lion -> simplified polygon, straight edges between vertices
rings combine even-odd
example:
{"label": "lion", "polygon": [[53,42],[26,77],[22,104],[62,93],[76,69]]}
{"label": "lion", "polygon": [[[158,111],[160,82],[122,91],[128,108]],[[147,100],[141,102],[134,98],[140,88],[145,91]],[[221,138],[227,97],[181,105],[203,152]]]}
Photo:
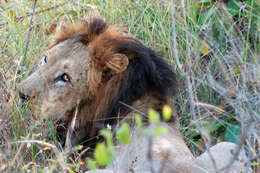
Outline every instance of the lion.
{"label": "lion", "polygon": [[[135,112],[143,112],[143,121],[147,120],[146,113],[152,108],[161,114],[163,105],[171,105],[171,97],[176,93],[178,84],[176,75],[172,69],[163,58],[159,56],[151,49],[145,46],[138,40],[129,35],[123,30],[117,27],[108,26],[102,18],[98,17],[91,17],[73,24],[68,23],[63,24],[57,29],[52,43],[47,49],[38,69],[18,85],[19,96],[24,100],[28,99],[32,100],[36,105],[40,105],[39,112],[44,116],[48,116],[55,122],[64,127],[61,131],[66,133],[72,122],[74,123],[74,133],[71,139],[72,145],[77,145],[85,139],[89,139],[97,135],[98,131],[103,128],[108,124],[114,129],[123,121],[130,118]],[[164,172],[190,173],[192,168],[191,164],[194,158],[184,141],[179,129],[179,122],[178,117],[174,112],[170,121],[161,124],[169,129],[169,133],[161,136],[157,136],[152,139],[152,144],[149,150],[149,141],[139,137],[137,133],[133,132],[131,136],[133,142],[130,147],[119,149],[119,155],[115,160],[114,169],[118,172],[131,172],[131,170],[137,170],[134,172],[150,172],[152,163],[154,170]],[[152,153],[152,157],[147,158],[148,151]],[[134,125],[130,128],[135,129]]]}

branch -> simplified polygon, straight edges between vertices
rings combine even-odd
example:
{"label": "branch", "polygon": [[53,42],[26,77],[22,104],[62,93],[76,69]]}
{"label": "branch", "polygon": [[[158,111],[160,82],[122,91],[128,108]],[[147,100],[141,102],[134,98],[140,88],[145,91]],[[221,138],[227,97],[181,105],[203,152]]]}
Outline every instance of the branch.
{"label": "branch", "polygon": [[174,48],[173,51],[175,57],[176,63],[183,76],[185,76],[185,73],[183,69],[182,65],[179,60],[177,45],[176,36],[175,18],[174,16],[175,12],[175,4],[174,0],[172,0],[171,14],[172,22],[172,32],[173,48]]}
{"label": "branch", "polygon": [[70,170],[69,169],[66,165],[63,159],[63,155],[61,154],[64,152],[59,152],[58,148],[54,145],[43,141],[37,140],[25,140],[21,141],[18,141],[18,143],[22,143],[24,145],[27,143],[34,143],[48,147],[50,147],[53,151],[57,157],[58,158],[57,160],[62,169],[62,170],[66,171]]}
{"label": "branch", "polygon": [[136,112],[146,117],[148,117],[146,114],[131,106],[121,101],[119,101],[119,105],[120,104],[130,109],[131,109]]}
{"label": "branch", "polygon": [[[41,10],[36,11],[33,13],[34,12],[30,13],[25,14],[27,15],[15,17],[15,19],[14,19],[16,22],[21,21],[28,17],[32,16],[34,14],[38,14],[48,11],[52,10],[66,4],[67,3],[61,3],[61,4],[54,6]],[[0,26],[0,27],[4,26],[8,24],[8,22],[3,22],[5,23],[1,23]]]}
{"label": "branch", "polygon": [[21,64],[21,66],[24,66],[24,63],[26,58],[29,45],[30,39],[32,28],[32,24],[35,11],[36,4],[37,0],[34,0],[33,9],[31,20],[30,19],[29,29],[27,37],[26,46],[23,58]]}

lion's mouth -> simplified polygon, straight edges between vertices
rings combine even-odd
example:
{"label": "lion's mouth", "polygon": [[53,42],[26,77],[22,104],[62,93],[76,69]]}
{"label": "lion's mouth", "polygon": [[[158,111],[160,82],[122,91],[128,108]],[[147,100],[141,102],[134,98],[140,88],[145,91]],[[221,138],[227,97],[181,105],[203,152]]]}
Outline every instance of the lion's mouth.
{"label": "lion's mouth", "polygon": [[28,103],[30,99],[30,96],[27,95],[21,92],[19,92],[19,105],[23,105]]}
{"label": "lion's mouth", "polygon": [[18,96],[19,94],[18,105],[23,107],[28,105],[30,103],[35,102],[36,98],[35,96],[30,96],[21,92],[19,92]]}

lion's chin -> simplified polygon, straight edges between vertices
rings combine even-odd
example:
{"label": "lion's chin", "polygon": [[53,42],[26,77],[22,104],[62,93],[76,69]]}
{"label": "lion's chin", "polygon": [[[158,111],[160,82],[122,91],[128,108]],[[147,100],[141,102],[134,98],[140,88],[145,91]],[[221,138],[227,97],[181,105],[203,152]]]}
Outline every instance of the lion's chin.
{"label": "lion's chin", "polygon": [[52,121],[58,124],[59,124],[59,122],[65,123],[65,124],[70,122],[71,121],[74,114],[74,112],[75,108],[73,108],[69,110],[65,110],[57,111],[59,109],[54,109],[54,107],[46,107],[42,106],[41,109],[41,113],[43,116],[43,117],[51,119]]}
{"label": "lion's chin", "polygon": [[64,113],[63,112],[59,112],[55,111],[55,109],[51,107],[43,106],[41,108],[41,114],[43,117],[48,118],[54,121],[58,121],[60,120],[64,117]]}

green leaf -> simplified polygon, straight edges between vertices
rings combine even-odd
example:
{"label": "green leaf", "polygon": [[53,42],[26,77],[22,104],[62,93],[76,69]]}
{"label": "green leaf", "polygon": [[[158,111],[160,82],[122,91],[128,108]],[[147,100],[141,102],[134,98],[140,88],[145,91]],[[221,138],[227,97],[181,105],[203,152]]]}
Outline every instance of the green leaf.
{"label": "green leaf", "polygon": [[163,115],[163,119],[167,121],[170,120],[171,116],[172,116],[172,112],[171,108],[167,105],[166,104],[163,108],[162,113]]}
{"label": "green leaf", "polygon": [[86,163],[87,161],[87,165],[90,170],[96,170],[97,169],[97,165],[96,161],[93,160],[89,158],[87,158]]}
{"label": "green leaf", "polygon": [[151,9],[152,8],[146,8],[145,12],[144,10],[145,15],[150,16],[150,19],[152,23],[155,21],[155,15]]}
{"label": "green leaf", "polygon": [[95,149],[94,153],[94,157],[98,165],[102,166],[106,166],[111,163],[112,159],[111,154],[106,147],[104,143],[98,143]]}
{"label": "green leaf", "polygon": [[68,173],[74,173],[74,172],[71,168],[70,170],[69,168]]}
{"label": "green leaf", "polygon": [[83,147],[83,145],[78,145],[74,147],[74,150],[77,151],[82,149]]}
{"label": "green leaf", "polygon": [[211,128],[210,129],[210,133],[212,133],[216,132],[220,129],[221,129],[225,128],[222,126],[224,126],[222,122],[216,121],[217,122],[212,122]]}
{"label": "green leaf", "polygon": [[142,127],[142,120],[141,115],[137,114],[135,114],[133,115],[135,120],[137,129],[141,129]]}
{"label": "green leaf", "polygon": [[231,16],[235,16],[239,14],[241,6],[241,3],[237,2],[239,1],[233,0],[229,0],[227,4],[227,10],[230,14]]}
{"label": "green leaf", "polygon": [[128,124],[127,123],[123,123],[121,127],[117,130],[117,135],[116,133],[117,138],[121,144],[122,143],[125,144],[129,144],[130,142],[130,128]]}
{"label": "green leaf", "polygon": [[189,18],[187,19],[191,20],[192,25],[193,24],[197,23],[196,20],[197,22],[197,18],[198,14],[202,7],[201,6],[199,3],[196,3],[192,5],[189,10],[189,16],[188,14]]}
{"label": "green leaf", "polygon": [[244,2],[246,6],[246,9],[248,12],[244,14],[247,18],[251,18],[253,26],[254,25],[256,25],[256,27],[258,26],[260,19],[259,20],[260,12],[260,1],[258,0],[258,3],[257,0],[248,0]]}
{"label": "green leaf", "polygon": [[154,123],[158,123],[160,120],[160,118],[159,113],[152,109],[150,109],[148,113],[149,118],[149,122],[150,124]]}
{"label": "green leaf", "polygon": [[203,13],[199,16],[198,20],[197,24],[198,22],[198,25],[202,25],[206,23],[213,15],[215,11],[215,7],[211,7],[210,9]]}
{"label": "green leaf", "polygon": [[211,3],[213,1],[211,0],[200,0],[200,3]]}
{"label": "green leaf", "polygon": [[190,139],[196,138],[196,137],[200,136],[200,134],[198,130],[196,129],[190,129],[189,131],[185,132],[185,136]]}
{"label": "green leaf", "polygon": [[77,11],[73,10],[71,10],[67,12],[66,13],[73,16],[77,16]]}
{"label": "green leaf", "polygon": [[260,166],[260,162],[251,162],[251,164],[249,165],[254,166]]}
{"label": "green leaf", "polygon": [[168,133],[168,129],[165,127],[160,126],[156,126],[154,130],[154,135],[164,135]]}
{"label": "green leaf", "polygon": [[112,145],[113,141],[112,143],[113,137],[113,136],[110,130],[106,129],[102,129],[100,132],[101,135],[104,136],[104,139],[105,137],[106,141],[109,146]]}
{"label": "green leaf", "polygon": [[240,137],[241,133],[241,127],[238,125],[228,124],[227,128],[224,135],[225,140],[228,140],[226,141],[237,143]]}
{"label": "green leaf", "polygon": [[240,74],[241,71],[239,66],[235,66],[234,69],[234,74]]}

